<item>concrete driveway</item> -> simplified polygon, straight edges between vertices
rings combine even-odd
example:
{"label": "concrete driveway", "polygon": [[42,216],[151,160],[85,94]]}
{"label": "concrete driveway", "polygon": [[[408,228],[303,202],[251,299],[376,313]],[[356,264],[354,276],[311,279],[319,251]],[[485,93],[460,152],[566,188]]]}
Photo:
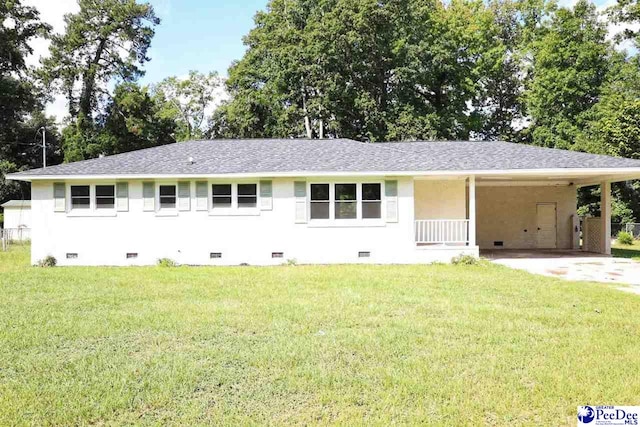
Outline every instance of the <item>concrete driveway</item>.
{"label": "concrete driveway", "polygon": [[499,264],[512,268],[524,270],[532,273],[579,281],[592,281],[630,285],[632,287],[623,287],[619,289],[640,294],[640,263],[629,259],[613,257],[576,251],[558,250],[490,250],[481,252],[481,256]]}

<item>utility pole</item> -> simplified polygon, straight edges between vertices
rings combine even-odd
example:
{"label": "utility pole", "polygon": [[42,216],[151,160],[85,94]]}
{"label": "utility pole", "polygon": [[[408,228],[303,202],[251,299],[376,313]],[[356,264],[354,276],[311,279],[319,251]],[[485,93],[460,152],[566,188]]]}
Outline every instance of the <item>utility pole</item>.
{"label": "utility pole", "polygon": [[43,127],[39,128],[39,131],[42,131],[42,136],[43,162],[43,168],[46,168],[46,129],[43,125]]}

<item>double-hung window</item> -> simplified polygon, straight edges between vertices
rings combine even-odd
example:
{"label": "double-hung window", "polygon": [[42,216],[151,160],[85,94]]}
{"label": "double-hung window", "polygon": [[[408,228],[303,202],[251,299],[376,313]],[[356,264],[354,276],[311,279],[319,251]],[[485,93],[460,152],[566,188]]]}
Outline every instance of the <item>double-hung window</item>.
{"label": "double-hung window", "polygon": [[242,214],[253,214],[257,212],[258,204],[258,183],[215,183],[211,185],[211,211],[215,214],[227,215]]}
{"label": "double-hung window", "polygon": [[238,208],[255,208],[257,205],[257,184],[237,184],[237,204]]}
{"label": "double-hung window", "polygon": [[333,184],[323,183],[311,183],[310,188],[310,220],[334,220],[381,219],[382,207],[382,183],[337,183]]}
{"label": "double-hung window", "polygon": [[176,209],[176,196],[177,192],[176,189],[176,185],[159,185],[159,199],[160,209]]}
{"label": "double-hung window", "polygon": [[381,207],[382,203],[381,194],[381,183],[362,183],[362,218],[367,219],[377,219],[381,218]]}
{"label": "double-hung window", "polygon": [[312,219],[330,219],[330,188],[329,184],[311,184],[310,217]]}
{"label": "double-hung window", "polygon": [[231,208],[232,204],[232,184],[212,184],[212,209]]}
{"label": "double-hung window", "polygon": [[95,203],[96,209],[115,209],[115,185],[96,185],[95,190]]}
{"label": "double-hung window", "polygon": [[91,202],[90,189],[90,185],[73,185],[70,187],[71,205],[71,209],[90,209]]}
{"label": "double-hung window", "polygon": [[356,219],[358,211],[357,188],[357,184],[335,184],[335,219]]}

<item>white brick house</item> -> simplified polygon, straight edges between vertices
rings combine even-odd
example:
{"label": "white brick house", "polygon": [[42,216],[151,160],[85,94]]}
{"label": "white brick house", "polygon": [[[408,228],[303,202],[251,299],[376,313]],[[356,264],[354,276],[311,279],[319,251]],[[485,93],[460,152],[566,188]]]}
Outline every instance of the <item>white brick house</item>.
{"label": "white brick house", "polygon": [[610,183],[640,177],[640,161],[499,142],[454,142],[364,143],[341,139],[335,140],[237,140],[190,141],[8,175],[12,179],[32,182],[32,263],[50,254],[62,265],[148,265],[165,256],[180,263],[197,265],[280,264],[291,258],[300,263],[415,263],[446,261],[459,254],[478,255],[480,248],[524,249],[578,249],[580,244],[575,192],[579,186],[603,184],[603,212],[597,251],[609,253]]}

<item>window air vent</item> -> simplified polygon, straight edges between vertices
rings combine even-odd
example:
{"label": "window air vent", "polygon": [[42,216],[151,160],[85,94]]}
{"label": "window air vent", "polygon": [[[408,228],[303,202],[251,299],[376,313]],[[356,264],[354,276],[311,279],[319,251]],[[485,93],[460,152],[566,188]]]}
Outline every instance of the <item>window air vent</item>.
{"label": "window air vent", "polygon": [[502,247],[504,246],[504,242],[502,241],[494,241],[494,246],[498,247]]}

